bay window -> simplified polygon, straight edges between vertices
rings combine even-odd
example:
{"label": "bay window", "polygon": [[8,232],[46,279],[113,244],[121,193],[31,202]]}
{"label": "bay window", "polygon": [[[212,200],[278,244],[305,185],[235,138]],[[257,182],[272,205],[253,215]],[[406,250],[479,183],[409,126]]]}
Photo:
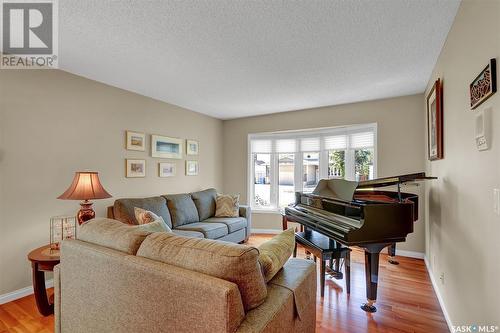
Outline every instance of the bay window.
{"label": "bay window", "polygon": [[320,180],[326,178],[337,178],[360,181],[376,178],[376,124],[368,124],[325,129],[255,134],[249,134],[249,196],[252,206],[255,210],[276,211],[294,202],[295,192],[312,192]]}

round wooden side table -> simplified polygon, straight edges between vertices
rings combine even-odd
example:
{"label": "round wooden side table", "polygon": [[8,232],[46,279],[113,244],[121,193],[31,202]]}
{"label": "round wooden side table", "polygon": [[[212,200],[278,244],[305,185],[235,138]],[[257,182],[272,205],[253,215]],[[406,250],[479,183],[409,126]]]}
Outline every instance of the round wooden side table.
{"label": "round wooden side table", "polygon": [[54,267],[60,262],[60,255],[59,250],[51,250],[49,244],[31,251],[28,255],[28,258],[32,265],[32,273],[34,294],[38,310],[44,317],[54,313],[53,295],[49,300],[46,289],[45,282],[45,272],[49,271],[53,271]]}

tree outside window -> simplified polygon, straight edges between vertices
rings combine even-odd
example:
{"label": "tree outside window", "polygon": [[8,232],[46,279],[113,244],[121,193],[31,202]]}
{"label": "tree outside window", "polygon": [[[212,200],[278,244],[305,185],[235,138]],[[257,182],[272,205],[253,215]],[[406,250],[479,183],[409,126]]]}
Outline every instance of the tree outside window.
{"label": "tree outside window", "polygon": [[373,178],[373,149],[360,149],[355,151],[355,173],[356,181],[363,181],[368,180]]}

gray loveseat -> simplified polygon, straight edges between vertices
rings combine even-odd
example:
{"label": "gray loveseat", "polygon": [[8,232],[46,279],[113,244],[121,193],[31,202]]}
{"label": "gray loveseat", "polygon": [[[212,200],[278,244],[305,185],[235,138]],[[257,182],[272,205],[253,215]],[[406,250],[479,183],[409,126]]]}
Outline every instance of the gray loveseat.
{"label": "gray loveseat", "polygon": [[146,209],[162,217],[167,224],[171,227],[174,233],[183,236],[214,239],[238,243],[247,241],[250,235],[251,229],[251,212],[249,207],[240,205],[239,213],[240,217],[224,218],[214,217],[215,213],[215,201],[217,193],[216,189],[206,189],[208,190],[190,193],[166,195],[144,198],[136,198],[120,199],[116,200],[113,206],[108,208],[108,218],[112,218],[128,224],[138,224],[134,212],[135,207]]}

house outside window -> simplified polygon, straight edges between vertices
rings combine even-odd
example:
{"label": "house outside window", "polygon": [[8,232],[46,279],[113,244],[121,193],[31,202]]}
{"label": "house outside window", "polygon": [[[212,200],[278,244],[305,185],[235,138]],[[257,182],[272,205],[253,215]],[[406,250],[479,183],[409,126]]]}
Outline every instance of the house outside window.
{"label": "house outside window", "polygon": [[259,211],[278,211],[295,201],[295,192],[311,193],[321,179],[334,178],[361,181],[376,178],[376,142],[377,128],[376,124],[367,124],[324,129],[254,134],[249,134],[249,196],[253,210]]}

